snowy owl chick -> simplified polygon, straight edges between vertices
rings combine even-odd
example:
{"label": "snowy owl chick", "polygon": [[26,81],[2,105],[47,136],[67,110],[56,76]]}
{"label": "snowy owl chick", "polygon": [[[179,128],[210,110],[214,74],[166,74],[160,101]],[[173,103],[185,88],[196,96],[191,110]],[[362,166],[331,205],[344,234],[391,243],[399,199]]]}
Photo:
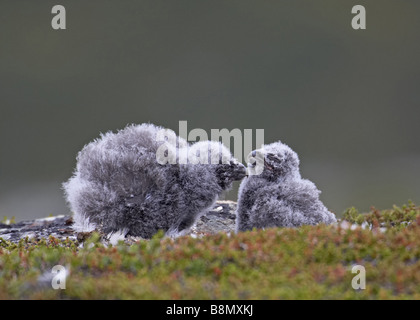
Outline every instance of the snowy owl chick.
{"label": "snowy owl chick", "polygon": [[[84,231],[100,230],[106,234],[114,234],[138,236],[149,239],[160,230],[166,231],[166,235],[175,237],[185,234],[200,215],[205,213],[214,203],[223,191],[229,189],[233,181],[242,179],[246,173],[245,167],[234,159],[228,149],[218,142],[208,141],[189,144],[170,130],[150,124],[131,125],[115,133],[109,132],[84,147],[79,153],[77,159],[77,166],[73,175],[63,186],[67,202],[74,213],[74,229],[79,232]],[[204,165],[204,158],[212,158],[213,162]],[[175,137],[175,139],[162,139],[162,132],[167,136]],[[160,153],[162,146],[166,147],[166,151]],[[162,156],[166,162],[162,162]]]}
{"label": "snowy owl chick", "polygon": [[303,225],[330,224],[336,221],[335,215],[328,210],[319,199],[320,192],[312,182],[301,178],[299,171],[299,159],[297,154],[288,146],[280,142],[264,145],[260,150],[254,150],[250,155],[253,163],[248,164],[248,171],[256,166],[258,157],[262,160],[263,169],[261,174],[250,175],[242,181],[239,190],[236,226],[236,232],[250,230],[254,228],[284,227],[298,227]]}

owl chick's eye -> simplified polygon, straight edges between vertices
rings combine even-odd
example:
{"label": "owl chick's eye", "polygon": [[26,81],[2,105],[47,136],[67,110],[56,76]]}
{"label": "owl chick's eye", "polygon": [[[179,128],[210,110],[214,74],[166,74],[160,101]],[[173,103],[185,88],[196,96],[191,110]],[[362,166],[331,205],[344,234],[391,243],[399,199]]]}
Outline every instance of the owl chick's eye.
{"label": "owl chick's eye", "polygon": [[278,156],[274,154],[269,153],[266,155],[267,159],[269,159],[271,161],[276,162],[280,162],[281,160]]}

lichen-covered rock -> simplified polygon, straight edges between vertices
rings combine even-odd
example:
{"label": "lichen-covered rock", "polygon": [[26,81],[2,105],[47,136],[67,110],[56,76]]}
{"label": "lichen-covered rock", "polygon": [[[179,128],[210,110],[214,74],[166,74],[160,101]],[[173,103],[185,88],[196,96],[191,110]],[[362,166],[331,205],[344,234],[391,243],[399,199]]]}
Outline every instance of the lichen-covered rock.
{"label": "lichen-covered rock", "polygon": [[235,212],[236,210],[236,203],[232,201],[218,201],[212,210],[211,210],[201,217],[190,230],[189,234],[193,236],[200,236],[210,234],[215,234],[219,232],[223,232],[227,233],[234,232],[235,228],[235,224],[236,216]]}
{"label": "lichen-covered rock", "polygon": [[71,240],[76,240],[76,235],[71,227],[72,223],[72,220],[70,216],[60,215],[61,216],[56,216],[32,220],[24,221],[8,225],[4,224],[0,225],[0,238],[13,242],[17,242],[21,239],[25,239],[27,237],[30,239],[38,240],[42,238],[47,238],[50,236],[60,239],[64,239],[68,238]]}
{"label": "lichen-covered rock", "polygon": [[[13,224],[8,224],[0,223],[0,239],[10,241],[15,243],[27,237],[34,240],[39,240],[43,238],[47,239],[51,236],[60,240],[68,239],[77,241],[81,243],[89,237],[90,233],[83,232],[77,233],[72,228],[73,220],[70,215],[56,216],[33,220],[23,221]],[[210,234],[221,232],[229,233],[234,231],[235,225],[235,217],[236,203],[231,201],[217,201],[214,207],[200,218],[190,230],[188,234],[194,237],[198,237]],[[141,239],[137,237],[129,237],[125,239],[129,244]]]}

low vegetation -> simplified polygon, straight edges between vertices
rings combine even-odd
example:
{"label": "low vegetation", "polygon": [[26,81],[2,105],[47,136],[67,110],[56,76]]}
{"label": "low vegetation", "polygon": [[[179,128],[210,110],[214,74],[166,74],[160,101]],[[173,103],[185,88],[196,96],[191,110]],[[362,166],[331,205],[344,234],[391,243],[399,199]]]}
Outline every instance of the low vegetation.
{"label": "low vegetation", "polygon": [[[0,299],[420,299],[420,208],[411,203],[405,206],[382,211],[373,208],[369,213],[361,214],[353,208],[347,210],[338,225],[326,226],[307,226],[297,229],[276,228],[264,230],[255,230],[235,235],[218,234],[201,238],[184,237],[173,240],[157,235],[151,240],[128,245],[121,242],[115,246],[105,246],[101,244],[99,235],[95,234],[82,244],[72,241],[59,241],[53,237],[37,242],[25,239],[16,244],[0,239]],[[68,272],[65,282],[65,289],[53,289],[51,283],[55,281],[52,269],[56,265],[64,266]],[[361,274],[351,273],[354,265],[364,266],[366,273],[366,289],[352,289],[352,279]]]}

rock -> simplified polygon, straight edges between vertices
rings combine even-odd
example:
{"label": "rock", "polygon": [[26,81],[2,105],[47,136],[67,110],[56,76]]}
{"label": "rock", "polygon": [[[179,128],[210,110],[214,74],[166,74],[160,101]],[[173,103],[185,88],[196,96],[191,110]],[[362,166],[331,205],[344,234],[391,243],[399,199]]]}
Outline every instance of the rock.
{"label": "rock", "polygon": [[200,218],[190,230],[190,234],[194,236],[202,236],[210,234],[215,234],[219,232],[223,232],[227,233],[234,232],[235,228],[235,224],[236,216],[235,212],[236,210],[236,203],[231,201],[217,201],[216,205],[208,212]]}
{"label": "rock", "polygon": [[[6,224],[0,223],[0,244],[2,239],[16,243],[27,237],[34,240],[40,240],[43,238],[47,239],[52,236],[60,240],[70,239],[82,243],[90,236],[90,233],[76,233],[72,228],[73,220],[70,214],[50,217],[26,221],[22,221],[14,224]],[[236,215],[235,216],[236,203],[231,201],[217,201],[214,207],[200,218],[188,233],[193,237],[199,237],[216,233],[221,232],[227,233],[234,232]],[[125,239],[128,244],[133,243],[141,238],[129,237]]]}
{"label": "rock", "polygon": [[42,238],[48,239],[49,236],[53,236],[56,238],[64,240],[68,238],[71,240],[76,240],[76,236],[70,225],[65,222],[72,217],[62,215],[60,216],[56,216],[33,220],[23,221],[13,224],[8,225],[8,227],[0,229],[0,238],[13,242],[19,242],[20,239],[24,239],[27,237],[31,239],[38,240]]}

